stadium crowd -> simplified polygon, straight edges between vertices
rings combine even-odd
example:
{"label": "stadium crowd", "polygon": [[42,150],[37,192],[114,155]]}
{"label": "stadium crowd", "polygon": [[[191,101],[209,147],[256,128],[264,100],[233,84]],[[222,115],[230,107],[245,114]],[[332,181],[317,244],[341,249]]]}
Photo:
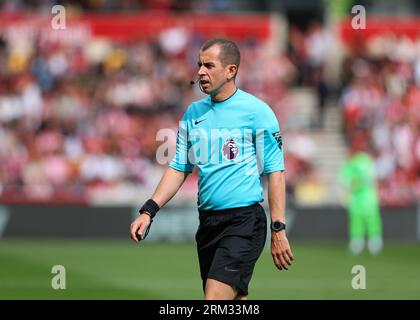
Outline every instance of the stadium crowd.
{"label": "stadium crowd", "polygon": [[[178,122],[189,103],[204,96],[197,87],[188,83],[196,77],[196,55],[203,40],[200,35],[174,28],[163,32],[152,39],[115,44],[102,39],[89,39],[84,43],[45,41],[38,37],[19,39],[2,36],[0,44],[0,195],[3,202],[41,201],[80,202],[91,200],[113,202],[137,200],[142,189],[146,194],[156,183],[157,172],[164,168],[156,161],[156,150],[163,142],[156,139],[158,130],[169,127],[175,133],[168,143],[174,144]],[[299,141],[311,140],[309,133],[303,133],[290,115],[297,112],[296,107],[287,98],[290,87],[297,84],[299,63],[305,63],[305,57],[294,63],[290,54],[273,52],[252,38],[241,43],[242,63],[237,81],[240,88],[251,92],[269,103],[280,120],[285,141],[289,138]],[[290,188],[305,180],[313,165],[305,143],[295,143],[286,157]],[[187,196],[196,196],[195,174],[180,192]]]}
{"label": "stadium crowd", "polygon": [[407,205],[420,198],[420,38],[415,39],[389,34],[381,34],[367,41],[363,47],[360,43],[348,56],[344,62],[343,73],[344,88],[341,95],[341,102],[344,124],[343,128],[348,145],[363,145],[375,158],[381,203],[385,205]]}
{"label": "stadium crowd", "polygon": [[[196,54],[206,38],[181,28],[167,29],[151,39],[137,39],[128,43],[114,43],[104,39],[88,38],[83,42],[47,40],[37,35],[20,39],[0,31],[0,196],[1,202],[19,202],[27,200],[83,202],[89,199],[112,202],[137,199],[142,189],[145,194],[157,183],[156,178],[164,167],[156,160],[156,151],[164,141],[158,141],[157,134],[161,128],[170,128],[174,134],[167,142],[173,147],[178,124],[188,104],[204,96],[197,87],[188,83],[196,77]],[[420,40],[383,34],[351,49],[343,62],[339,104],[342,108],[344,136],[349,147],[353,144],[365,144],[371,154],[375,157],[381,201],[383,205],[406,205],[420,197]],[[314,164],[316,146],[311,135],[313,127],[302,127],[298,120],[299,107],[288,97],[293,87],[310,86],[318,93],[319,120],[315,120],[315,127],[322,127],[322,115],[328,90],[322,75],[328,46],[322,26],[311,22],[305,31],[290,24],[284,51],[278,52],[251,37],[241,42],[242,62],[237,80],[239,87],[254,94],[270,104],[280,122],[285,140],[288,187],[292,193],[299,186],[309,186],[312,194],[321,186]],[[144,9],[176,10],[171,1],[151,2],[133,2]],[[18,1],[1,7],[2,12],[16,12],[31,8],[30,1]],[[180,192],[187,197],[195,197],[195,173]],[[213,11],[217,11],[217,1],[206,1]],[[97,10],[72,4],[77,10]],[[107,4],[102,2],[101,9],[108,10]],[[120,6],[124,7],[124,2],[111,2]],[[152,3],[162,7],[148,8]]]}

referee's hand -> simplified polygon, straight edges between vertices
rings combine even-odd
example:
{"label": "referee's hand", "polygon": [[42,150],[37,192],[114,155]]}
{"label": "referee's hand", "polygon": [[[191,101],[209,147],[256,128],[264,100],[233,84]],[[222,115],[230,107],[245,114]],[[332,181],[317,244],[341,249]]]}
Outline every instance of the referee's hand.
{"label": "referee's hand", "polygon": [[289,243],[284,230],[277,232],[272,232],[271,243],[271,251],[274,263],[279,270],[284,270],[282,269],[288,270],[288,268],[292,263],[294,259]]}
{"label": "referee's hand", "polygon": [[138,235],[142,240],[144,237],[144,233],[147,228],[150,224],[151,223],[151,219],[149,215],[147,214],[140,214],[133,222],[130,227],[130,231],[131,239],[135,241],[135,242],[139,242]]}

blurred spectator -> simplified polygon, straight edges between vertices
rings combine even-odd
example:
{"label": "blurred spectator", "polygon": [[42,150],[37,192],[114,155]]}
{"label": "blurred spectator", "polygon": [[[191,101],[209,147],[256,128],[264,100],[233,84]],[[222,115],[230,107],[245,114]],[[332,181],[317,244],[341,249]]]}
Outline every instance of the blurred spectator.
{"label": "blurred spectator", "polygon": [[325,77],[325,67],[328,47],[330,46],[331,42],[325,29],[322,24],[316,21],[310,21],[308,28],[305,30],[294,25],[289,25],[287,44],[287,53],[292,63],[296,65],[298,71],[293,80],[296,85],[313,87],[316,91],[318,99],[317,104],[317,118],[312,120],[315,127],[323,127],[325,106],[329,91]]}
{"label": "blurred spectator", "polygon": [[310,204],[310,205],[322,203],[326,197],[324,184],[320,179],[315,167],[314,160],[316,152],[316,146],[314,141],[308,133],[302,130],[297,130],[288,134],[286,131],[285,155],[286,167],[286,176],[290,194],[301,204]]}

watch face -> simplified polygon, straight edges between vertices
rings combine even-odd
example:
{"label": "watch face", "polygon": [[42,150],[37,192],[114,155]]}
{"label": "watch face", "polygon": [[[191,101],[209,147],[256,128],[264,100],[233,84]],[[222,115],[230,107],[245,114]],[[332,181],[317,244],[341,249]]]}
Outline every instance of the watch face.
{"label": "watch face", "polygon": [[279,221],[274,221],[272,224],[272,230],[275,231],[279,231],[285,229],[286,225]]}

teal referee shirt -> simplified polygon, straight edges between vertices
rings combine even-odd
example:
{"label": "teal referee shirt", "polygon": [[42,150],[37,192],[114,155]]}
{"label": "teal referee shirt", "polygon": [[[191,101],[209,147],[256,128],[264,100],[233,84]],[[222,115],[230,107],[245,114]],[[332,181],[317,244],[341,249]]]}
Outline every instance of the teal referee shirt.
{"label": "teal referee shirt", "polygon": [[198,169],[198,210],[216,210],[248,206],[263,201],[263,190],[262,175],[277,171],[284,171],[283,148],[279,125],[274,113],[268,105],[254,96],[241,90],[237,89],[233,95],[224,101],[218,102],[212,101],[210,96],[192,103],[186,111],[178,129],[176,152],[169,166],[176,170],[184,172],[192,172],[195,165]]}

